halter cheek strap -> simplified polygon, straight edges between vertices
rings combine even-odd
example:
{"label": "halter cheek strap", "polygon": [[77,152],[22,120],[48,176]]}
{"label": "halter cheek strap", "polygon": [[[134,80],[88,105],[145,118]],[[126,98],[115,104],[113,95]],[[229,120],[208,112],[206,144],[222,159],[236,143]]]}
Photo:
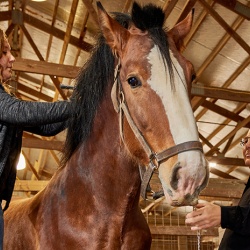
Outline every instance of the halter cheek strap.
{"label": "halter cheek strap", "polygon": [[112,87],[111,93],[111,97],[115,111],[118,113],[119,111],[119,102],[120,102],[118,98],[119,94],[119,92],[120,92],[118,88],[119,88],[118,83],[118,78],[120,70],[121,65],[119,61],[115,69],[114,76],[114,83]]}
{"label": "halter cheek strap", "polygon": [[190,141],[179,144],[167,149],[162,151],[163,152],[157,153],[153,152],[151,148],[139,129],[134,122],[130,114],[126,103],[125,98],[119,78],[119,74],[121,66],[120,67],[120,62],[116,65],[115,74],[114,84],[112,88],[111,95],[114,107],[116,111],[120,116],[119,120],[120,132],[121,137],[124,143],[123,128],[123,114],[124,114],[134,134],[142,146],[149,159],[149,163],[147,169],[142,178],[141,191],[141,196],[146,200],[147,187],[150,180],[154,171],[159,167],[161,163],[178,154],[185,151],[194,150],[198,150],[203,152],[202,144],[198,141]]}

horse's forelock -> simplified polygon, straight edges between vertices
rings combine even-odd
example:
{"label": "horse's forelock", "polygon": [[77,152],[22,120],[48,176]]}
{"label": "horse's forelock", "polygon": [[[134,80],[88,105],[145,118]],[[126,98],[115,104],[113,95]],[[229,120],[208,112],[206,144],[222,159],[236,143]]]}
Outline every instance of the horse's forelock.
{"label": "horse's forelock", "polygon": [[143,31],[148,30],[152,28],[162,28],[165,20],[165,15],[161,8],[151,4],[146,5],[142,7],[137,3],[135,1],[132,8],[132,20],[136,27]]}
{"label": "horse's forelock", "polygon": [[164,58],[164,62],[166,62],[166,65],[165,65],[168,69],[171,81],[171,84],[173,84],[173,69],[170,55],[169,50],[169,45],[167,39],[167,33],[164,29],[165,13],[164,15],[163,9],[152,4],[144,5],[146,6],[141,7],[138,3],[134,2],[132,9],[132,21],[134,25],[138,28],[143,31],[148,31],[150,35],[150,36],[154,42],[159,48],[162,56]]}

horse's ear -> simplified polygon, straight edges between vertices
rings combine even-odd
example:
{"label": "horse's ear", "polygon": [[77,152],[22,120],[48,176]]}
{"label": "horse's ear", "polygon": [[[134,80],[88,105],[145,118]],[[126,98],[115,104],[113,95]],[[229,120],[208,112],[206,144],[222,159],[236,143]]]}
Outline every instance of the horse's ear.
{"label": "horse's ear", "polygon": [[110,17],[103,7],[100,2],[97,2],[99,23],[102,33],[106,40],[108,44],[111,48],[114,53],[119,55],[122,49],[126,42],[129,35],[129,34],[128,30],[123,27],[115,20]]}
{"label": "horse's ear", "polygon": [[178,50],[181,51],[183,48],[183,43],[184,39],[190,31],[192,26],[194,12],[194,8],[186,17],[186,18],[174,26],[168,33],[173,39]]}

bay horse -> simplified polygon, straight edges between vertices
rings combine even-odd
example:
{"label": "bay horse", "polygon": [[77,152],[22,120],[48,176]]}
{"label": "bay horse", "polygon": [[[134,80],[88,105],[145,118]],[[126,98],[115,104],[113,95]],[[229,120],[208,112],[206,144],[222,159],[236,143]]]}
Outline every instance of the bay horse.
{"label": "bay horse", "polygon": [[193,70],[192,64],[181,55],[183,40],[190,30],[192,22],[192,13],[168,31],[163,28],[165,16],[161,8],[151,4],[142,6],[134,2],[131,16],[117,13],[113,16],[105,11],[102,5],[98,2],[98,16],[102,35],[98,41],[91,56],[80,72],[71,99],[75,112],[68,124],[68,129],[62,161],[62,165],[45,188],[32,198],[13,202],[4,214],[5,227],[4,250],[54,250],[99,249],[114,250],[121,249],[146,250],[151,248],[151,234],[146,221],[139,207],[141,180],[139,166],[143,166],[147,169],[158,169],[165,196],[169,204],[177,206],[195,204],[200,190],[206,186],[208,175],[207,164],[200,144],[196,125],[190,102],[190,93]]}

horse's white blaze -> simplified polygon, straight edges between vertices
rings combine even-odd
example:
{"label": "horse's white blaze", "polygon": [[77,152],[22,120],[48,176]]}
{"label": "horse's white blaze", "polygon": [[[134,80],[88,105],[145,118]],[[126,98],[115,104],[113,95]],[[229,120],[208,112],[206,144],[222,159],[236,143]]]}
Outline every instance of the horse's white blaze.
{"label": "horse's white blaze", "polygon": [[186,88],[186,82],[183,70],[176,59],[170,51],[170,53],[173,64],[174,82],[172,87],[170,83],[171,82],[168,70],[166,71],[162,56],[161,55],[158,46],[154,46],[151,51],[148,57],[149,62],[151,65],[151,77],[148,81],[151,87],[160,97],[165,108],[167,117],[168,117],[170,128],[175,144],[177,144],[188,141],[198,140],[197,130],[187,91]]}
{"label": "horse's white blaze", "polygon": [[[151,65],[151,77],[148,82],[153,90],[154,90],[161,99],[164,106],[169,123],[171,134],[176,145],[188,141],[198,141],[199,139],[196,125],[192,109],[189,100],[184,72],[176,58],[173,55],[170,51],[171,58],[173,65],[173,84],[171,87],[171,81],[168,70],[166,70],[163,59],[157,46],[154,46],[151,51],[148,57],[149,62]],[[193,151],[189,151],[178,154],[178,162],[182,169],[178,172],[182,176],[178,181],[178,194],[173,194],[173,199],[179,199],[174,196],[183,197],[186,192],[192,194],[197,186],[201,185],[206,174],[206,169],[200,167],[205,165],[205,159],[200,151],[195,150]],[[161,167],[159,169],[159,174],[165,194],[169,187],[169,182],[166,178],[168,175],[167,168]],[[184,186],[184,182],[188,180],[188,186]]]}

